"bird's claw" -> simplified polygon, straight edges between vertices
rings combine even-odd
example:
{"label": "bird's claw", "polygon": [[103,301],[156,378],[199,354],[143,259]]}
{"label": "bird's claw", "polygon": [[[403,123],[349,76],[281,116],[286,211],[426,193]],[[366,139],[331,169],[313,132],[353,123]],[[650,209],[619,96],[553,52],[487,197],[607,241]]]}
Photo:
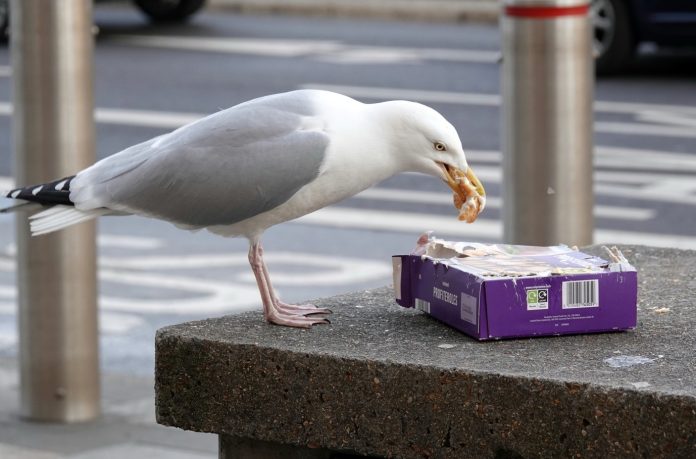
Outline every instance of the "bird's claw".
{"label": "bird's claw", "polygon": [[301,316],[306,316],[318,314],[332,314],[331,310],[327,308],[319,308],[312,304],[306,304],[298,305],[288,304],[278,300],[275,304],[277,310],[281,312],[286,313],[290,315]]}
{"label": "bird's claw", "polygon": [[310,328],[314,325],[327,324],[331,323],[327,318],[321,318],[307,317],[300,315],[290,315],[279,312],[268,317],[266,319],[269,323],[279,325],[300,328]]}
{"label": "bird's claw", "polygon": [[315,308],[315,309],[305,313],[304,315],[306,316],[318,314],[331,314],[334,312],[333,311],[327,308]]}

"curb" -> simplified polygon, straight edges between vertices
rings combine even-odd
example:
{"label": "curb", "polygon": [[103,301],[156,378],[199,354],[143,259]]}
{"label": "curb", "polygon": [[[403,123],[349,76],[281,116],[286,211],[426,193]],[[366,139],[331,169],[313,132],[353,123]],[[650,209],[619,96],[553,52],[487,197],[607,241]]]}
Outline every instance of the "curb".
{"label": "curb", "polygon": [[229,10],[245,14],[261,13],[270,14],[291,14],[315,16],[344,17],[353,17],[394,20],[410,20],[457,23],[466,22],[494,23],[498,20],[500,9],[498,0],[386,0],[380,1],[368,0],[210,0],[208,5],[212,8]]}

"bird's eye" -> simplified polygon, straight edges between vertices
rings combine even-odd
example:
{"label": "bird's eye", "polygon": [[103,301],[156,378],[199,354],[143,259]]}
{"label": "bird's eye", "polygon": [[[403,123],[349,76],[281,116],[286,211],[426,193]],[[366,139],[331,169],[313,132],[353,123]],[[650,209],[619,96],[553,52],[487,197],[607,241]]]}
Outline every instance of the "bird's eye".
{"label": "bird's eye", "polygon": [[446,151],[446,147],[443,143],[439,142],[435,142],[434,145],[435,150],[440,151]]}

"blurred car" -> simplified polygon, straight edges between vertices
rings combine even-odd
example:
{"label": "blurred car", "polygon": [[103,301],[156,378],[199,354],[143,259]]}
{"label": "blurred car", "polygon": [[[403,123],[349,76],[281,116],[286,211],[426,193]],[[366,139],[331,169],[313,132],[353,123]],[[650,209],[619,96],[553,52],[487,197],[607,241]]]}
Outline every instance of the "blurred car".
{"label": "blurred car", "polygon": [[596,57],[597,74],[607,74],[616,73],[626,68],[634,56],[638,45],[643,42],[653,42],[659,46],[680,47],[696,47],[696,0],[592,0],[590,13],[594,29],[594,49]]}
{"label": "blurred car", "polygon": [[[206,0],[131,0],[152,22],[184,22],[203,7]],[[9,6],[10,0],[0,0],[0,40],[6,39],[9,33],[9,16],[10,18]]]}
{"label": "blurred car", "polygon": [[9,0],[0,0],[0,41],[3,41],[8,36],[9,30]]}

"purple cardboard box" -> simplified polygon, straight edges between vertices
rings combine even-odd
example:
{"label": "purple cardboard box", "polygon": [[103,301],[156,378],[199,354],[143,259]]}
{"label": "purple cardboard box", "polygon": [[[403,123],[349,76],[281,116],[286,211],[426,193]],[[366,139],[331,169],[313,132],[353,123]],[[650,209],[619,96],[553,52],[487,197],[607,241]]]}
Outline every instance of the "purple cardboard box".
{"label": "purple cardboard box", "polygon": [[397,303],[404,307],[420,309],[443,322],[479,340],[615,331],[635,328],[637,311],[637,272],[617,250],[618,257],[611,262],[563,246],[543,247],[457,243],[436,240],[430,242],[427,254],[394,256],[394,286]]}

